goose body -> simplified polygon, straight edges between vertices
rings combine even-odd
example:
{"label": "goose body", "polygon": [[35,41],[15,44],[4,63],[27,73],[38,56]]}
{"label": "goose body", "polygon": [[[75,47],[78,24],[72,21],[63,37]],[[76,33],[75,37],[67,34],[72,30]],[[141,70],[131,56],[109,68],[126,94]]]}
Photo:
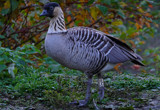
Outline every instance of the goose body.
{"label": "goose body", "polygon": [[[104,72],[108,71],[113,68],[115,64],[120,63],[121,63],[132,60],[139,60],[142,58],[138,56],[140,55],[135,54],[132,49],[129,48],[129,46],[125,45],[122,46],[108,37],[109,35],[106,34],[94,29],[85,27],[76,27],[68,29],[65,31],[67,32],[48,34],[47,35],[45,39],[45,49],[48,55],[61,64],[71,69],[74,69],[79,70],[86,73],[93,73]],[[121,41],[118,42],[122,43]]]}
{"label": "goose body", "polygon": [[53,2],[46,4],[43,11],[41,15],[43,16],[47,16],[51,18],[50,24],[45,40],[45,47],[46,53],[56,61],[64,66],[65,66],[71,69],[75,69],[83,72],[87,75],[88,79],[86,96],[85,100],[83,100],[79,101],[79,106],[83,106],[86,105],[90,97],[90,91],[92,80],[92,76],[97,73],[99,84],[99,95],[100,99],[103,99],[104,95],[104,85],[101,73],[106,72],[112,69],[118,63],[123,63],[127,61],[131,61],[136,64],[143,66],[142,61],[141,63],[142,58],[131,49],[128,45],[116,38],[112,36],[91,28],[85,27],[76,27],[68,29],[65,28],[64,17],[63,12],[58,4],[54,2]]}

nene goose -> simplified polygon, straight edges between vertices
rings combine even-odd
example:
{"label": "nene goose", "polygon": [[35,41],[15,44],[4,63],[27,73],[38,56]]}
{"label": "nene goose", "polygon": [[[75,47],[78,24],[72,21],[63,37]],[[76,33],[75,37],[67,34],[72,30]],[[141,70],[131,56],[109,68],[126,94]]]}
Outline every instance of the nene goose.
{"label": "nene goose", "polygon": [[79,104],[79,106],[83,106],[86,105],[90,98],[91,92],[91,88],[92,78],[95,73],[98,77],[99,92],[99,98],[102,100],[104,96],[104,84],[101,73],[103,73],[111,70],[118,63],[122,63],[128,61],[130,61],[136,64],[143,66],[143,63],[141,62],[142,58],[137,54],[126,44],[116,38],[112,37],[112,36],[91,28],[85,27],[76,27],[68,29],[65,28],[65,24],[63,11],[62,10],[58,3],[52,2],[51,2],[44,5],[44,9],[40,16],[46,16],[51,18],[49,27],[45,40],[45,47],[46,53],[56,61],[65,66],[71,69],[75,69],[85,73],[86,74],[88,79],[87,86],[86,96],[84,100],[73,102],[73,104]]}

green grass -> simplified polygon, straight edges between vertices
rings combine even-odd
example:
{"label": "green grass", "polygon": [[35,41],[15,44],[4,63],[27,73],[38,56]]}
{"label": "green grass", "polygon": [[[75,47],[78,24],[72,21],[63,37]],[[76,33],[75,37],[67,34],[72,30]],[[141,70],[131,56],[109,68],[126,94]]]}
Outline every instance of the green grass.
{"label": "green grass", "polygon": [[[49,106],[54,105],[54,107],[66,107],[68,103],[74,100],[79,100],[84,98],[86,89],[86,85],[85,83],[86,79],[85,75],[84,75],[76,71],[73,72],[75,72],[80,74],[71,76],[69,73],[73,71],[71,71],[65,68],[64,68],[60,71],[63,71],[67,72],[63,74],[57,73],[42,73],[31,71],[27,74],[21,74],[14,77],[16,78],[9,78],[1,79],[0,82],[0,87],[1,93],[9,94],[13,97],[24,97],[29,94],[39,101],[43,101],[44,103],[45,104]],[[118,108],[122,109],[126,107],[128,108],[137,107],[142,107],[142,105],[146,105],[151,97],[149,94],[152,94],[160,91],[160,82],[158,77],[153,75],[145,75],[145,77],[139,76],[133,76],[135,75],[125,73],[121,74],[116,74],[113,72],[109,73],[106,73],[107,78],[105,78],[105,86],[106,88],[105,93],[105,97],[99,105],[101,108],[106,107],[105,105],[109,104],[116,101],[116,102],[122,104],[120,105],[113,105],[117,108]],[[93,98],[97,101],[98,101],[97,86],[97,80],[95,77],[93,81],[92,94],[92,98]],[[143,99],[143,93],[147,93],[148,96],[147,97]],[[91,99],[90,105],[91,109],[93,107],[93,103]],[[159,94],[155,94],[153,95],[157,95]]]}
{"label": "green grass", "polygon": [[[85,74],[75,70],[71,70],[64,67],[54,61],[48,57],[41,58],[37,58],[37,53],[30,50],[37,50],[30,46],[14,51],[4,49],[4,48],[0,50],[0,54],[4,53],[4,57],[1,58],[0,63],[2,65],[7,65],[0,73],[0,108],[4,108],[10,105],[22,106],[28,107],[33,106],[37,108],[38,104],[42,104],[42,108],[45,107],[45,109],[62,108],[60,109],[69,108],[68,103],[75,100],[79,100],[85,98],[86,84],[86,78]],[[93,80],[92,91],[92,98],[89,104],[87,108],[95,109],[92,99],[94,99],[98,107],[104,109],[132,110],[135,108],[141,108],[145,106],[148,107],[150,103],[154,100],[160,103],[160,75],[156,74],[145,73],[133,74],[126,72],[121,74],[114,72],[104,73],[105,80],[104,78],[105,86],[105,97],[100,103],[98,99],[98,94],[97,79],[95,76]],[[12,70],[13,74],[9,73],[8,64],[14,64],[14,68]],[[25,55],[24,54],[29,47],[31,54]],[[32,61],[35,64],[31,64]],[[5,61],[2,59],[7,59]]]}

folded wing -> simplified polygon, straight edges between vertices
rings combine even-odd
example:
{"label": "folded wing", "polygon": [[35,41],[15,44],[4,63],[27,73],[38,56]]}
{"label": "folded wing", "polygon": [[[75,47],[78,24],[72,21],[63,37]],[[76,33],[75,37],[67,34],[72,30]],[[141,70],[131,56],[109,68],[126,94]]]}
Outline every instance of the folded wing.
{"label": "folded wing", "polygon": [[103,54],[106,54],[103,56],[107,57],[108,60],[109,58],[109,63],[115,64],[118,63],[122,63],[127,61],[131,61],[136,64],[144,66],[143,65],[142,61],[141,63],[142,58],[131,49],[128,45],[116,38],[106,34],[94,29],[85,27],[74,27],[76,28],[71,28],[68,32],[74,36],[71,36],[74,40],[82,42],[86,44],[95,48]]}

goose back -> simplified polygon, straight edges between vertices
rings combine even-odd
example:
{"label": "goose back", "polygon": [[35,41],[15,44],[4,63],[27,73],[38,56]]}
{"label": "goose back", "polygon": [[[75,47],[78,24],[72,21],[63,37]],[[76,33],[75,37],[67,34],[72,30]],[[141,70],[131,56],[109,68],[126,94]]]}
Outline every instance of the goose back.
{"label": "goose back", "polygon": [[74,42],[82,42],[86,44],[91,46],[91,47],[96,49],[98,51],[104,54],[104,56],[108,58],[109,59],[109,63],[113,63],[113,64],[126,62],[127,61],[142,60],[142,58],[133,51],[128,45],[117,39],[111,36],[97,30],[91,28],[83,27],[76,27],[66,30],[68,31],[68,35],[67,36],[71,38],[69,39],[74,39]]}

